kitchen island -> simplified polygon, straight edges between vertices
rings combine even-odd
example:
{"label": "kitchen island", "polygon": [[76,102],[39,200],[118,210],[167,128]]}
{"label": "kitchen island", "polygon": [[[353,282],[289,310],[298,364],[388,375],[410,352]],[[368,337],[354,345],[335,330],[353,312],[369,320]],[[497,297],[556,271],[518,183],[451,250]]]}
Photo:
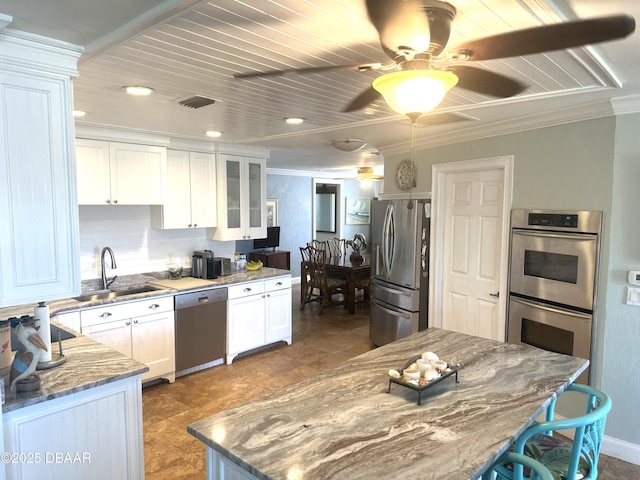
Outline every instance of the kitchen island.
{"label": "kitchen island", "polygon": [[[553,353],[527,346],[507,344],[438,329],[429,329],[363,354],[339,366],[244,404],[188,425],[188,432],[206,444],[208,479],[280,479],[285,480],[418,478],[436,480],[478,478],[508,446],[588,365],[588,360]],[[422,392],[422,405],[417,405],[417,392],[401,385],[389,385],[388,369],[400,369],[410,357],[430,350],[452,364],[459,364],[459,384],[452,378],[446,379]]]}
{"label": "kitchen island", "polygon": [[[56,368],[39,371],[42,386],[33,392],[10,392],[6,386],[2,417],[4,433],[4,461],[7,478],[62,478],[69,479],[106,478],[136,479],[144,477],[141,389],[141,375],[148,367],[85,336],[79,334],[61,342],[66,362]],[[51,347],[55,355],[58,351],[58,345],[54,342]],[[59,326],[52,322],[52,330]]]}

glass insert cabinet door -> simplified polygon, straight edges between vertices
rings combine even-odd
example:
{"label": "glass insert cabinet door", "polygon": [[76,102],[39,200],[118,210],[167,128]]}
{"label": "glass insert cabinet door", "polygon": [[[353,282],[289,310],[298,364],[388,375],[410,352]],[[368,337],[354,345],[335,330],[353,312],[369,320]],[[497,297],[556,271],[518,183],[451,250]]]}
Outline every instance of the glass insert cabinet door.
{"label": "glass insert cabinet door", "polygon": [[223,178],[221,179],[224,191],[223,195],[224,201],[218,206],[222,209],[219,213],[219,218],[224,219],[224,225],[218,225],[214,239],[223,240],[233,240],[259,238],[265,238],[266,232],[266,159],[224,154],[220,156],[222,162],[220,171]]}
{"label": "glass insert cabinet door", "polygon": [[237,229],[241,228],[242,216],[241,212],[242,207],[241,188],[241,164],[244,159],[233,160],[228,157],[225,159],[226,164],[226,180],[227,202],[227,228]]}
{"label": "glass insert cabinet door", "polygon": [[249,229],[260,228],[263,226],[263,216],[264,202],[262,199],[262,165],[248,160],[247,164],[249,181],[249,187],[248,191],[249,197]]}

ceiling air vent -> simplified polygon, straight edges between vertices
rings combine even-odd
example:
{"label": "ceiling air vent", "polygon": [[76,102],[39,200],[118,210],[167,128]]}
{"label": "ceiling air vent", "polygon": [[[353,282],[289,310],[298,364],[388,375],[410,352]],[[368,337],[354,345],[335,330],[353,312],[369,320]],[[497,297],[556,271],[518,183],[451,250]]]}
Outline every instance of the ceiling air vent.
{"label": "ceiling air vent", "polygon": [[210,98],[204,97],[205,96],[194,95],[181,100],[178,103],[183,106],[190,108],[196,109],[204,107],[211,104],[215,103],[215,100]]}

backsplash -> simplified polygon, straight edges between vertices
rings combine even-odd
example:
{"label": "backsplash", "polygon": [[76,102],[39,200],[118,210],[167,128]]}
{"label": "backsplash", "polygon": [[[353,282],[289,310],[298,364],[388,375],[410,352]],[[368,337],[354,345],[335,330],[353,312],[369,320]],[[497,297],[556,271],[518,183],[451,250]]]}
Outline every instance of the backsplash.
{"label": "backsplash", "polygon": [[138,206],[110,205],[108,206],[79,206],[79,232],[81,280],[95,279],[101,276],[100,265],[100,254],[103,248],[107,246],[113,250],[117,265],[116,271],[110,269],[110,256],[106,256],[107,276],[111,277],[166,270],[168,253],[173,253],[175,257],[175,264],[190,268],[192,251],[197,250],[210,249],[217,256],[234,258],[235,241],[225,242],[208,240],[205,235],[205,229],[180,229],[162,230],[151,228],[151,206]]}

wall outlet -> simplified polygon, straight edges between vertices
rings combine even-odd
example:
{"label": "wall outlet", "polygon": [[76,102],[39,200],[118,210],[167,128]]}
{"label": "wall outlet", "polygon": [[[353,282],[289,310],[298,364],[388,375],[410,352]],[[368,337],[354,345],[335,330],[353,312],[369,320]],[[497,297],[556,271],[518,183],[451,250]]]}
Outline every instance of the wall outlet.
{"label": "wall outlet", "polygon": [[628,287],[627,286],[626,305],[640,306],[640,288]]}

